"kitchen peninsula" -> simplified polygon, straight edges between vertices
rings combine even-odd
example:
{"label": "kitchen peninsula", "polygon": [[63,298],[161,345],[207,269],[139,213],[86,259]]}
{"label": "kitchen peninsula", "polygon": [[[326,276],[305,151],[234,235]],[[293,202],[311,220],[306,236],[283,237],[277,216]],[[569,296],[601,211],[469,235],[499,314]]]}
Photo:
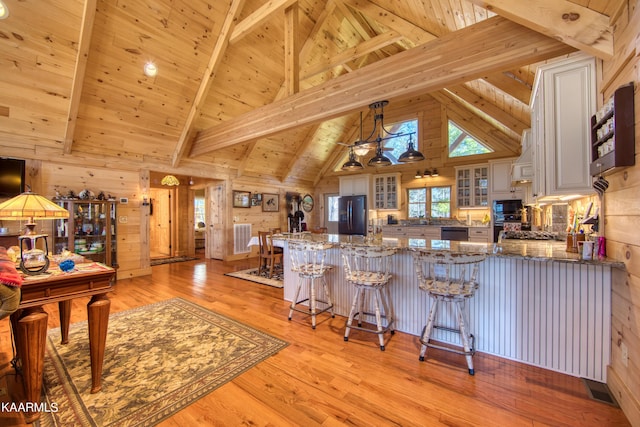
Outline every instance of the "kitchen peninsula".
{"label": "kitchen peninsula", "polygon": [[[418,288],[411,251],[417,248],[452,251],[477,252],[487,253],[488,257],[480,266],[478,291],[468,304],[470,329],[476,338],[476,350],[483,352],[583,378],[606,382],[606,369],[610,359],[611,274],[612,268],[623,268],[623,264],[606,260],[583,260],[575,253],[565,251],[565,243],[556,241],[507,241],[497,244],[404,238],[386,238],[374,243],[365,243],[364,238],[357,236],[299,234],[281,237],[285,249],[284,266],[284,298],[290,302],[293,298],[297,276],[291,271],[287,245],[289,239],[321,239],[333,244],[327,254],[326,263],[336,266],[328,273],[327,280],[331,287],[335,313],[344,316],[348,315],[354,291],[344,279],[340,251],[340,244],[356,244],[391,245],[399,249],[392,262],[391,296],[396,315],[396,330],[418,336],[425,324],[430,304],[428,296]],[[458,344],[458,335],[437,329],[432,336],[436,340]],[[444,323],[448,313],[443,310],[439,323]]]}

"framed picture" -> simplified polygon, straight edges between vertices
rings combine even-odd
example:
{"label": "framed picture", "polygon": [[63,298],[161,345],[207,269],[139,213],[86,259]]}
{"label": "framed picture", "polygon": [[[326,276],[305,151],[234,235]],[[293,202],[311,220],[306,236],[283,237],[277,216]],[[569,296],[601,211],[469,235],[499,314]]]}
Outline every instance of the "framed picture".
{"label": "framed picture", "polygon": [[233,207],[242,208],[250,208],[251,194],[250,192],[242,191],[235,191],[234,189],[233,194]]}
{"label": "framed picture", "polygon": [[302,209],[306,212],[311,212],[313,208],[314,204],[314,201],[312,196],[308,194],[306,194],[302,199],[301,203]]}
{"label": "framed picture", "polygon": [[260,206],[262,202],[262,194],[253,193],[251,197],[251,206]]}
{"label": "framed picture", "polygon": [[262,208],[263,212],[279,212],[279,198],[278,194],[268,194],[264,193],[266,194],[262,194]]}

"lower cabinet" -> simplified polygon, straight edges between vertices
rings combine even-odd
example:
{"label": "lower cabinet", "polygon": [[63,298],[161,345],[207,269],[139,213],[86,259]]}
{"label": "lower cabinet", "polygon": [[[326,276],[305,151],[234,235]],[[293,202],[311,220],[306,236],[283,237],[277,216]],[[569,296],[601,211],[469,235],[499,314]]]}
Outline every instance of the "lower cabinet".
{"label": "lower cabinet", "polygon": [[489,227],[470,227],[468,232],[469,236],[469,241],[479,243],[490,243]]}

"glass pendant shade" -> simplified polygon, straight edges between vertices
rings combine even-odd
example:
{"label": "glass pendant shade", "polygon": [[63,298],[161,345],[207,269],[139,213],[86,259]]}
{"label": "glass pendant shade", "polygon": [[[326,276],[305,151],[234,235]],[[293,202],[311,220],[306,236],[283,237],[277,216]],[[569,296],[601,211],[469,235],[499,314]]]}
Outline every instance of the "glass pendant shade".
{"label": "glass pendant shade", "polygon": [[431,175],[431,176],[435,177],[439,176],[438,171],[437,173],[437,169],[434,169]]}
{"label": "glass pendant shade", "polygon": [[418,151],[414,149],[414,144],[410,141],[408,144],[408,148],[406,152],[403,153],[399,156],[398,161],[404,163],[416,162],[421,161],[425,159],[424,155]]}
{"label": "glass pendant shade", "polygon": [[358,156],[362,156],[366,155],[369,151],[370,150],[368,146],[366,145],[358,145],[358,143],[355,143],[353,150],[356,155]]}
{"label": "glass pendant shade", "polygon": [[417,179],[418,179],[422,178],[422,176],[419,170],[418,170],[415,175],[414,178]]}
{"label": "glass pendant shade", "polygon": [[163,185],[172,186],[176,186],[180,185],[179,179],[172,175],[166,175],[161,181],[162,186]]}

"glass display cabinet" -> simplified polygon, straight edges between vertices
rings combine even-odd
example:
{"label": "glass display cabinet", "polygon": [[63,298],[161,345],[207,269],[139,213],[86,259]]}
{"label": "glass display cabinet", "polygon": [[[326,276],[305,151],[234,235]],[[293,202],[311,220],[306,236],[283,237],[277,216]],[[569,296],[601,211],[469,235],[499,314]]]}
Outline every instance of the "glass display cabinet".
{"label": "glass display cabinet", "polygon": [[68,210],[70,214],[68,219],[55,220],[54,229],[54,253],[58,254],[66,250],[82,255],[89,260],[99,262],[117,268],[116,219],[116,201],[82,200],[59,200],[55,202]]}

